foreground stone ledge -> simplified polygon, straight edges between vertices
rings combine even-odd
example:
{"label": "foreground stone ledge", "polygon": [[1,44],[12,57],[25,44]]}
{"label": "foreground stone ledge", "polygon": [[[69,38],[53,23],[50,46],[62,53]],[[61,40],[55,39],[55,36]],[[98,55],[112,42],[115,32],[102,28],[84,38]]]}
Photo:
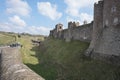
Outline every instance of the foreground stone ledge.
{"label": "foreground stone ledge", "polygon": [[19,48],[13,48],[8,47],[4,48],[0,48],[1,60],[1,79],[0,80],[46,80],[44,79],[40,76],[34,72],[25,65],[22,63],[21,54],[20,56]]}

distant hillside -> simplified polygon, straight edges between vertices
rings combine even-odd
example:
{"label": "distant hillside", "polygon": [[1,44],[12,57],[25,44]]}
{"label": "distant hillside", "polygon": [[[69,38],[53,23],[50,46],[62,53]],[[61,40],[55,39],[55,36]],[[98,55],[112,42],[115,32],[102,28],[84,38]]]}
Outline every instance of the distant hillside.
{"label": "distant hillside", "polygon": [[4,32],[0,32],[0,45],[5,45],[10,44],[10,43],[15,41],[15,36],[17,36],[13,34],[9,34]]}
{"label": "distant hillside", "polygon": [[20,33],[20,34],[12,32],[6,32],[0,31],[0,45],[8,45],[15,42],[19,42],[19,37],[23,37],[24,37],[24,38],[21,39],[23,39],[26,37],[23,36],[27,36],[31,38],[32,36],[33,39],[42,38],[40,37],[44,38],[44,35],[34,35],[26,33]]}

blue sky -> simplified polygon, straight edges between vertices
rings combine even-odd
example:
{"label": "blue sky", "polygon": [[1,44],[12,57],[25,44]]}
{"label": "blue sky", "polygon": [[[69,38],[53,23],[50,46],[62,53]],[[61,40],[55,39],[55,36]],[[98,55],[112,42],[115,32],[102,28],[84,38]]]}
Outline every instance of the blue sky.
{"label": "blue sky", "polygon": [[64,26],[64,28],[67,28],[67,23],[70,21],[76,21],[80,22],[81,25],[85,19],[87,22],[91,22],[93,19],[93,7],[94,3],[98,1],[99,0],[0,0],[0,31],[4,31],[15,32],[19,33],[24,32],[34,34],[38,34],[47,35],[49,34],[49,30],[53,29],[56,24],[58,23],[62,23]]}

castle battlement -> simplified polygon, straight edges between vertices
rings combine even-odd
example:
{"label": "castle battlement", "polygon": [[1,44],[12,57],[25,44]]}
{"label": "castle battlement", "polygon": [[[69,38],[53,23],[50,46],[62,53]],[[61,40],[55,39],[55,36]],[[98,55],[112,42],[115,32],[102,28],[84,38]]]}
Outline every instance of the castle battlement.
{"label": "castle battlement", "polygon": [[55,38],[63,39],[67,41],[76,40],[80,40],[90,42],[91,40],[92,33],[91,35],[92,31],[93,25],[93,22],[91,22],[91,23],[80,26],[79,23],[80,22],[68,22],[68,29],[62,29],[63,25],[61,24],[56,24],[55,28],[54,29],[50,31],[50,35],[48,36],[51,36]]}
{"label": "castle battlement", "polygon": [[97,2],[99,3],[94,3],[95,6],[102,4],[103,4],[104,0],[100,0],[100,1]]}
{"label": "castle battlement", "polygon": [[57,32],[64,30],[63,29],[63,24],[59,23],[57,24],[56,24],[55,28]]}
{"label": "castle battlement", "polygon": [[68,28],[71,28],[80,26],[79,22],[68,22]]}

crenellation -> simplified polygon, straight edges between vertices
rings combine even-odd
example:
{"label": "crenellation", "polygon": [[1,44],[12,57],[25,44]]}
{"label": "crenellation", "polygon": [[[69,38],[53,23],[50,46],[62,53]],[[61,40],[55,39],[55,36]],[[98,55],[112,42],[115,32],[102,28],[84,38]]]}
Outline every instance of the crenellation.
{"label": "crenellation", "polygon": [[57,31],[58,32],[63,30],[63,24],[60,23],[56,25],[55,28]]}
{"label": "crenellation", "polygon": [[68,22],[68,28],[72,28],[80,26],[79,22]]}
{"label": "crenellation", "polygon": [[50,35],[48,36],[52,36],[52,37],[66,40],[68,42],[72,40],[80,40],[90,42],[92,37],[91,38],[92,34],[93,22],[92,22],[88,24],[82,25],[80,27],[79,22],[68,22],[68,29],[65,29],[61,31],[57,32],[56,29],[56,28],[50,31]]}
{"label": "crenellation", "polygon": [[97,2],[99,3],[97,4],[102,4],[103,6],[103,0],[101,0]]}
{"label": "crenellation", "polygon": [[77,22],[75,23],[77,27],[81,25],[79,24],[81,23]]}

